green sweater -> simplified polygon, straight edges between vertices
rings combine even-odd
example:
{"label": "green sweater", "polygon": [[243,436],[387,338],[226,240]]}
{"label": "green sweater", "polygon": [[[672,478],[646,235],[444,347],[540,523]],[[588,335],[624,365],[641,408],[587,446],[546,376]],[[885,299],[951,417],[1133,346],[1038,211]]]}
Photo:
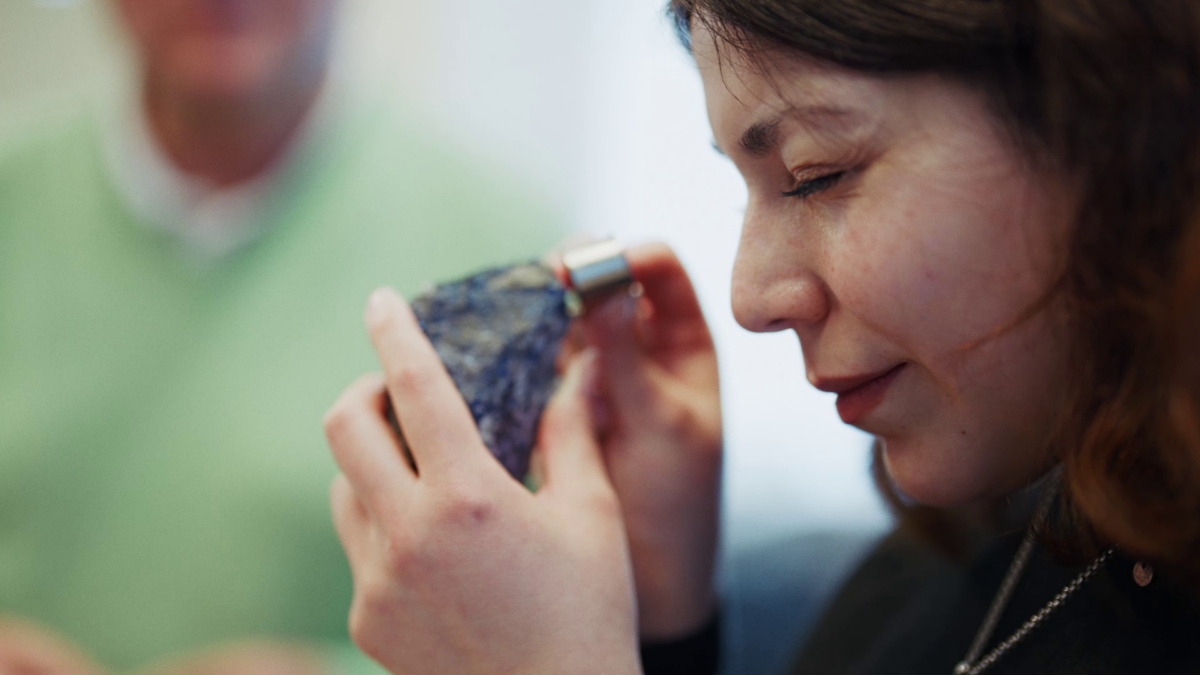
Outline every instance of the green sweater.
{"label": "green sweater", "polygon": [[327,488],[336,470],[321,434],[321,414],[351,380],[376,366],[360,321],[368,291],[387,283],[410,295],[424,282],[448,279],[485,266],[538,256],[561,235],[524,200],[496,185],[501,182],[450,157],[444,145],[415,134],[384,107],[348,120],[291,176],[275,203],[265,237],[220,262],[203,268],[188,261],[169,239],[136,222],[106,177],[93,113],[8,133],[0,157],[0,612],[40,621],[83,647],[107,667],[127,670],[177,653],[250,637],[295,638],[345,647],[351,581],[328,514]]}

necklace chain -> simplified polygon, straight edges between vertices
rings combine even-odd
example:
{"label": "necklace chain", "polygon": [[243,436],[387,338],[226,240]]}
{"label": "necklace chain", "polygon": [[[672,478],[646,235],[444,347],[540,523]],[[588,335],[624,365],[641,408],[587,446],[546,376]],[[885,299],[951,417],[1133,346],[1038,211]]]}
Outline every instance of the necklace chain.
{"label": "necklace chain", "polygon": [[954,669],[953,675],[978,675],[986,670],[1004,654],[1021,641],[1091,578],[1114,555],[1115,547],[1107,549],[1065,587],[1040,610],[1027,620],[1023,625],[986,655],[980,658],[981,653],[991,637],[1031,556],[1034,546],[1034,537],[1030,529],[1026,535],[966,656]]}

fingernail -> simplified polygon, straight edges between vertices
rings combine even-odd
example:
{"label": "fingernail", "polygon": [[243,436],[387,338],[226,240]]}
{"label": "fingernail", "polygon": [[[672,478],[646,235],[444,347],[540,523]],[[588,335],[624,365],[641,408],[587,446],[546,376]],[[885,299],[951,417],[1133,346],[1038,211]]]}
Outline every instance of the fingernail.
{"label": "fingernail", "polygon": [[386,287],[381,287],[373,291],[369,297],[364,314],[365,320],[368,324],[374,324],[382,317],[385,311],[385,305],[387,301],[387,296],[390,290]]}
{"label": "fingernail", "polygon": [[598,355],[596,348],[588,348],[577,357],[581,362],[579,366],[581,373],[580,389],[587,397],[595,397],[599,392],[599,378],[600,372],[597,365]]}
{"label": "fingernail", "polygon": [[621,294],[608,300],[598,309],[596,318],[608,326],[621,326],[631,323],[636,312],[637,299],[625,294]]}

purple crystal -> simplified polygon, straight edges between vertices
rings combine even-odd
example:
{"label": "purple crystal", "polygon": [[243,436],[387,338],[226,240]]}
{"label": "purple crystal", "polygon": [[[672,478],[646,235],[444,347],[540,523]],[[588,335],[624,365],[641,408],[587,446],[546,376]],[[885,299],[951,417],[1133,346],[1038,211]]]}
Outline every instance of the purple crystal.
{"label": "purple crystal", "polygon": [[565,303],[565,290],[548,268],[539,264],[527,264],[485,271],[460,281],[442,285],[412,301],[418,319],[471,410],[484,443],[508,471],[519,480],[526,476],[540,418],[557,381],[555,362],[570,322]]}

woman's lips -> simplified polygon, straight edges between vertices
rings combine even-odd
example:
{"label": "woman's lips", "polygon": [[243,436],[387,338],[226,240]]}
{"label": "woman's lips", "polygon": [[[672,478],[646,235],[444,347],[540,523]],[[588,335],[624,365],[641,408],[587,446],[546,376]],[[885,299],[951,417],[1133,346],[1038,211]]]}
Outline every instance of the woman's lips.
{"label": "woman's lips", "polygon": [[854,425],[882,402],[890,386],[908,363],[901,363],[890,370],[850,389],[839,392],[836,403],[838,414],[845,424]]}

